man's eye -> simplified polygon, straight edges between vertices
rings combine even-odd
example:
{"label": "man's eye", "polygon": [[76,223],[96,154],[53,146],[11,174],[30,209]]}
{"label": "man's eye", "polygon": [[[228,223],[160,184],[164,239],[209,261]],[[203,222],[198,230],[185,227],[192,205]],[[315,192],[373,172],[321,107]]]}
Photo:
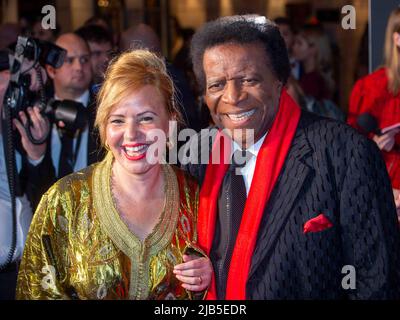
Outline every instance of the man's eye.
{"label": "man's eye", "polygon": [[213,91],[215,91],[223,88],[223,83],[212,83],[208,85],[208,90]]}
{"label": "man's eye", "polygon": [[87,57],[81,57],[80,60],[81,65],[82,64],[86,64],[89,60],[89,58]]}
{"label": "man's eye", "polygon": [[249,79],[244,79],[243,78],[242,83],[247,84],[251,84],[249,85],[254,84],[258,81],[257,80],[252,78],[251,78],[247,78]]}
{"label": "man's eye", "polygon": [[64,61],[67,62],[68,64],[72,64],[74,59],[75,58],[68,58]]}

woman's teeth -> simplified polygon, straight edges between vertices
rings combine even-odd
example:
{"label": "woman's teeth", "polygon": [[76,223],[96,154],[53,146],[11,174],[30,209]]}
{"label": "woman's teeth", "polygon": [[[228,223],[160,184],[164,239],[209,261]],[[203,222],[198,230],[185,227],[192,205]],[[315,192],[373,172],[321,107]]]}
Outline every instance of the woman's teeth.
{"label": "woman's teeth", "polygon": [[254,114],[256,110],[254,109],[252,110],[238,114],[227,114],[230,119],[235,122],[239,122],[245,120]]}
{"label": "woman's teeth", "polygon": [[148,145],[139,145],[141,146],[129,147],[125,147],[125,149],[126,153],[130,156],[143,153],[148,149]]}

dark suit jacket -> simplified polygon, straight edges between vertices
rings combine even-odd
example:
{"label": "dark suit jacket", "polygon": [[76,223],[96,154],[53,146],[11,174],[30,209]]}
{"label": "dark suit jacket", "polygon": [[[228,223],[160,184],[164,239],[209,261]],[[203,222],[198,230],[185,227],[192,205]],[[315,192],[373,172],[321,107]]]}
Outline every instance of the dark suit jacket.
{"label": "dark suit jacket", "polygon": [[[297,129],[283,168],[266,207],[264,215],[260,225],[247,283],[246,296],[250,299],[387,299],[400,298],[400,234],[391,187],[387,172],[379,151],[375,144],[348,126],[333,120],[324,119],[303,111]],[[319,232],[303,234],[303,224],[322,213],[333,223],[333,227]],[[356,273],[356,288],[345,290],[342,286],[342,280],[349,273],[342,268],[348,265],[354,266]],[[207,165],[189,164],[184,167],[202,183]],[[209,138],[203,138],[203,148],[208,142]]]}

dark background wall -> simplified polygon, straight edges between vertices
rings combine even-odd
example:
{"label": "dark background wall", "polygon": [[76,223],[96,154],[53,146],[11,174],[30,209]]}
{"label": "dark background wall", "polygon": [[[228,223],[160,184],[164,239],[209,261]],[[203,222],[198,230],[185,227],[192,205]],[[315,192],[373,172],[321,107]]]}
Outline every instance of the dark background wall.
{"label": "dark background wall", "polygon": [[385,37],[385,30],[389,15],[392,10],[400,5],[400,0],[370,0],[370,17],[369,21],[370,35],[370,40],[369,42],[370,46],[369,69],[370,72],[374,71],[378,66],[382,64],[383,60],[383,53]]}

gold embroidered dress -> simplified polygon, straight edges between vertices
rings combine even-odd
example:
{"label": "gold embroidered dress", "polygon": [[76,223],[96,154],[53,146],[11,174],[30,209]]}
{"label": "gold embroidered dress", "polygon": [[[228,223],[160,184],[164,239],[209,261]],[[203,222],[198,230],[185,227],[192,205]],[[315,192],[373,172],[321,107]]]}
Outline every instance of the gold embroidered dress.
{"label": "gold embroidered dress", "polygon": [[181,287],[181,282],[176,279],[172,271],[174,266],[182,262],[182,254],[188,250],[203,255],[196,245],[196,221],[198,205],[198,185],[180,170],[167,165],[162,165],[162,171],[165,176],[165,186],[166,198],[165,207],[159,221],[152,232],[143,242],[130,231],[117,212],[111,191],[111,171],[113,158],[110,153],[104,160],[85,169],[61,179],[49,189],[43,197],[35,214],[28,236],[18,277],[17,299],[187,299],[193,295]]}

